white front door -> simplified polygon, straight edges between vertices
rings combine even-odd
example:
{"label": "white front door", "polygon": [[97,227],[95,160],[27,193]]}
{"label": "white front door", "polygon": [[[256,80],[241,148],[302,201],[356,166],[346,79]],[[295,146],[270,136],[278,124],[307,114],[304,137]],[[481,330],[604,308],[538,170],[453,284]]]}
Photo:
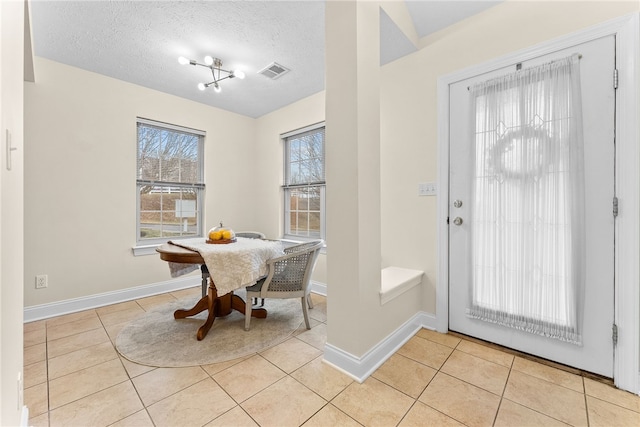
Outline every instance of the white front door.
{"label": "white front door", "polygon": [[613,377],[613,353],[612,330],[614,314],[614,217],[612,212],[614,195],[615,154],[615,91],[612,83],[615,66],[615,36],[608,36],[521,63],[523,69],[579,53],[584,131],[585,221],[585,251],[586,263],[584,295],[584,316],[582,320],[582,346],[468,317],[466,311],[471,302],[472,225],[470,220],[475,197],[480,197],[473,192],[471,173],[474,168],[471,121],[472,108],[468,88],[474,84],[516,71],[516,65],[481,75],[450,85],[450,121],[449,268],[449,329],[531,354],[609,377]]}

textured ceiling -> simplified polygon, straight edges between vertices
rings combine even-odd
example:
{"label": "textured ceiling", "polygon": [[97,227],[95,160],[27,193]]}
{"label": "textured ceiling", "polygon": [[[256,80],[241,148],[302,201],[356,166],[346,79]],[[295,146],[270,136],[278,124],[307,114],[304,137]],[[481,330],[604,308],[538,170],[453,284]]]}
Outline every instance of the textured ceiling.
{"label": "textured ceiling", "polygon": [[[31,0],[33,42],[35,55],[251,117],[258,117],[324,89],[324,1],[308,0],[298,1],[70,1]],[[497,2],[475,1],[407,1],[417,34],[421,37],[491,6]],[[244,80],[234,79],[221,82],[222,92],[216,93],[211,89],[199,91],[196,84],[211,81],[211,72],[205,68],[179,65],[177,58],[182,56],[202,62],[206,54],[223,59],[223,69],[239,69],[247,73]],[[386,63],[417,50],[385,13],[381,13],[381,64]],[[256,73],[274,61],[292,70],[274,81]]]}

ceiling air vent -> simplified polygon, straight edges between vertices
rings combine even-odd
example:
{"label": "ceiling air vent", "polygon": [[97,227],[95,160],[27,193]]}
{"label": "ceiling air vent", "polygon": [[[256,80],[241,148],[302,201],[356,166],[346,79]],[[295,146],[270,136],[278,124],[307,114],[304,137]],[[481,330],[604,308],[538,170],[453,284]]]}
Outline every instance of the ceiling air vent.
{"label": "ceiling air vent", "polygon": [[274,62],[269,65],[258,72],[258,73],[263,75],[273,80],[274,80],[285,74],[291,70],[277,63]]}

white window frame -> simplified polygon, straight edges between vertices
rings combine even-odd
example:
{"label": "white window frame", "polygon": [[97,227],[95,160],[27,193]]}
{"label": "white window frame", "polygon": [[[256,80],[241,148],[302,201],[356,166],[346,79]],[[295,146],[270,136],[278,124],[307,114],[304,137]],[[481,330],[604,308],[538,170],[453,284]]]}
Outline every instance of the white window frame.
{"label": "white window frame", "polygon": [[[325,148],[326,144],[326,137],[323,141],[322,151],[323,173],[322,179],[314,182],[297,183],[293,184],[291,183],[289,142],[298,136],[325,128],[325,123],[321,122],[312,125],[282,134],[281,138],[283,142],[284,163],[284,184],[282,185],[284,206],[283,207],[283,239],[288,240],[297,241],[314,240],[320,238],[326,241],[326,200],[325,196],[326,188],[325,174],[326,166]],[[308,188],[309,187],[320,187],[320,236],[295,234],[291,232],[290,214],[291,214],[290,194],[291,190]]]}
{"label": "white window frame", "polygon": [[[202,237],[204,232],[203,215],[203,207],[205,186],[204,181],[204,141],[206,134],[204,131],[147,119],[138,117],[136,120],[136,159],[138,159],[139,151],[138,126],[149,126],[182,133],[186,133],[198,136],[198,165],[200,181],[196,183],[178,182],[169,182],[140,179],[139,172],[136,172],[136,245],[133,249],[135,255],[145,255],[151,253],[155,253],[155,247],[170,240],[198,237]],[[141,209],[140,188],[145,185],[155,185],[183,189],[196,189],[196,233],[182,236],[163,237],[142,239],[140,236],[141,232]],[[136,160],[136,168],[138,163]]]}

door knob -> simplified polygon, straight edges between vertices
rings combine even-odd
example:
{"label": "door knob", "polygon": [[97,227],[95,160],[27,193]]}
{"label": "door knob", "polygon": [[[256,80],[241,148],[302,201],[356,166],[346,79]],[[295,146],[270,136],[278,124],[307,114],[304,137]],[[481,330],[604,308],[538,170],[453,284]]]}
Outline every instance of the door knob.
{"label": "door knob", "polygon": [[462,205],[463,204],[461,200],[456,200],[453,202],[453,206],[456,208],[460,208]]}
{"label": "door knob", "polygon": [[453,221],[454,224],[458,226],[460,226],[463,222],[462,218],[458,217],[456,217]]}

